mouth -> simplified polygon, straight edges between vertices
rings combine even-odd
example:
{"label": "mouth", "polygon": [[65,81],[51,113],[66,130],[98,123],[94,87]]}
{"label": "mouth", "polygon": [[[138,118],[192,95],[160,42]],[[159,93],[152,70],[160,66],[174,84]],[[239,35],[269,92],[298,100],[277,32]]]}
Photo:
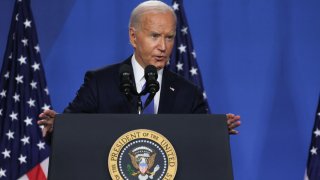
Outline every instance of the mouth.
{"label": "mouth", "polygon": [[155,56],[155,60],[158,61],[165,61],[167,59],[166,56]]}

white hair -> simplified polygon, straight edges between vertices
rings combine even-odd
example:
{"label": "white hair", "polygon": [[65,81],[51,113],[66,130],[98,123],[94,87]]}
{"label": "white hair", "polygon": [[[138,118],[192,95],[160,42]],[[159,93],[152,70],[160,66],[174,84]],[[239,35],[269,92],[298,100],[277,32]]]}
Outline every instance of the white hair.
{"label": "white hair", "polygon": [[133,27],[138,30],[141,24],[141,16],[146,13],[152,12],[157,13],[162,13],[171,12],[176,23],[177,19],[174,10],[168,5],[160,1],[156,0],[149,0],[142,3],[141,3],[132,11],[129,24],[129,27]]}

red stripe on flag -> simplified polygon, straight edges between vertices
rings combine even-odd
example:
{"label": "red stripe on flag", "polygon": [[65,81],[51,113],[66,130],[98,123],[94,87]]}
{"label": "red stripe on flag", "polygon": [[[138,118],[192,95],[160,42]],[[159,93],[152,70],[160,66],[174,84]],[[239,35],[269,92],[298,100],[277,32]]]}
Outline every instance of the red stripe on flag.
{"label": "red stripe on flag", "polygon": [[46,178],[45,174],[42,169],[39,163],[37,166],[36,166],[31,170],[27,173],[28,178],[31,180],[46,180]]}

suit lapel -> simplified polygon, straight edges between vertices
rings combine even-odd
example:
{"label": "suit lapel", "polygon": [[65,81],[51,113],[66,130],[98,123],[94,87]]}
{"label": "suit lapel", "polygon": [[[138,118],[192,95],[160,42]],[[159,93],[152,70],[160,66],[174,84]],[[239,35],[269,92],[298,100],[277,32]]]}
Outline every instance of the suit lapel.
{"label": "suit lapel", "polygon": [[160,95],[160,99],[158,111],[158,114],[166,113],[170,113],[174,111],[174,104],[176,97],[177,90],[178,90],[174,83],[174,76],[172,76],[171,72],[165,68],[163,72],[162,85]]}

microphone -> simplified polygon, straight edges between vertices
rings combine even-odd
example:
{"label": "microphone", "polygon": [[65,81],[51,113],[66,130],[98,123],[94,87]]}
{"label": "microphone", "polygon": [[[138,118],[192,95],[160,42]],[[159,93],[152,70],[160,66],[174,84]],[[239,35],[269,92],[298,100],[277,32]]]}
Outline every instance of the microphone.
{"label": "microphone", "polygon": [[120,68],[119,72],[120,80],[120,91],[124,93],[127,97],[131,91],[133,86],[131,78],[132,76],[132,70],[130,66],[126,64],[123,64]]}
{"label": "microphone", "polygon": [[145,87],[150,94],[155,95],[158,90],[159,92],[159,84],[157,80],[157,78],[158,76],[156,67],[152,65],[148,65],[145,69],[145,76],[144,74],[146,81],[146,87]]}

